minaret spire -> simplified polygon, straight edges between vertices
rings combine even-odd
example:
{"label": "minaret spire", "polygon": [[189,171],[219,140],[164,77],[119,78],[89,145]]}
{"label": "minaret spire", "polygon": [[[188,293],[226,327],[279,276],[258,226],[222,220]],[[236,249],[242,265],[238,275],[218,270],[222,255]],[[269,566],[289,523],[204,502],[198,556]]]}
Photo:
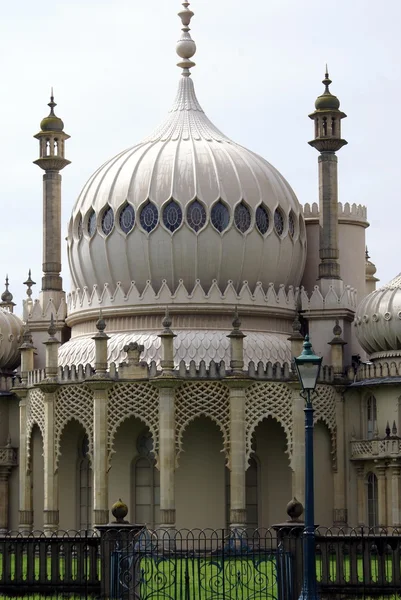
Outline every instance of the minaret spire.
{"label": "minaret spire", "polygon": [[62,292],[61,265],[61,178],[60,171],[71,162],[65,158],[65,142],[70,136],[64,132],[64,123],[54,112],[56,105],[54,98],[53,88],[51,88],[51,94],[49,103],[50,111],[49,115],[42,120],[40,125],[41,131],[34,136],[40,142],[40,157],[33,162],[44,170],[43,181],[43,268],[42,291]]}
{"label": "minaret spire", "polygon": [[191,59],[196,54],[196,44],[192,39],[190,33],[190,27],[189,27],[191,20],[194,15],[193,11],[188,8],[190,3],[186,1],[182,3],[183,8],[178,14],[181,19],[183,25],[182,30],[181,37],[176,46],[176,51],[181,60],[176,65],[184,70],[182,74],[185,78],[190,76],[190,69],[196,65]]}
{"label": "minaret spire", "polygon": [[319,151],[319,199],[321,219],[320,236],[320,249],[319,280],[325,280],[329,284],[335,280],[341,280],[339,258],[338,231],[338,188],[337,159],[336,152],[342,148],[347,142],[341,138],[341,120],[347,116],[340,109],[340,102],[337,97],[330,92],[330,86],[332,82],[329,77],[327,63],[325,77],[322,83],[325,87],[323,94],[318,97],[315,103],[316,110],[308,116],[315,122],[315,138],[308,143]]}

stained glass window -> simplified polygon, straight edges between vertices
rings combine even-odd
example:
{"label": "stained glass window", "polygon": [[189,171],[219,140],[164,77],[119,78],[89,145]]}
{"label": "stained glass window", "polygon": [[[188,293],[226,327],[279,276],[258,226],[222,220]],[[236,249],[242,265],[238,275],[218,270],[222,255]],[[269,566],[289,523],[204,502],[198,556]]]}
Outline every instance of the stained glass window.
{"label": "stained glass window", "polygon": [[251,222],[251,214],[249,209],[244,203],[240,203],[235,209],[234,218],[235,224],[238,230],[244,233],[250,228]]}
{"label": "stained glass window", "polygon": [[109,235],[113,228],[114,224],[114,213],[111,207],[110,207],[108,208],[107,208],[103,215],[102,220],[102,230],[105,235]]}
{"label": "stained glass window", "polygon": [[268,212],[264,206],[262,205],[261,205],[257,207],[256,214],[256,224],[257,228],[262,235],[266,234],[269,228],[269,216]]}
{"label": "stained glass window", "polygon": [[158,211],[156,207],[152,202],[148,201],[146,205],[143,208],[140,215],[140,221],[142,228],[149,233],[155,228],[158,222]]}
{"label": "stained glass window", "polygon": [[133,207],[129,204],[127,204],[120,213],[119,220],[120,227],[123,232],[127,234],[133,229],[135,222],[135,212]]}
{"label": "stained glass window", "polygon": [[202,229],[206,222],[206,212],[204,206],[197,200],[196,200],[190,204],[187,210],[187,220],[190,227],[193,231],[197,232]]}
{"label": "stained glass window", "polygon": [[166,227],[173,233],[181,224],[182,220],[182,210],[179,204],[172,200],[165,207],[163,211],[163,222]]}
{"label": "stained glass window", "polygon": [[211,220],[214,227],[220,232],[224,231],[227,227],[229,222],[229,212],[227,207],[220,201],[213,206],[211,213]]}
{"label": "stained glass window", "polygon": [[283,215],[280,209],[276,209],[274,215],[274,226],[277,233],[281,236],[284,230],[284,220]]}
{"label": "stained glass window", "polygon": [[89,236],[92,237],[94,234],[96,230],[96,214],[94,210],[92,209],[89,216],[88,223],[87,227]]}

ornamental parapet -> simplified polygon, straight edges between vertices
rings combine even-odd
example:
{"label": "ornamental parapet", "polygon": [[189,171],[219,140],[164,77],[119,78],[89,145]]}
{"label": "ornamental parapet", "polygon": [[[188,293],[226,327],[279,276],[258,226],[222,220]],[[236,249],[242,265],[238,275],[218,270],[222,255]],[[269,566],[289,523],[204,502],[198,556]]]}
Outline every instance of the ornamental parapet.
{"label": "ornamental parapet", "polygon": [[401,458],[401,438],[395,437],[390,437],[383,439],[357,440],[351,441],[351,460],[363,460],[388,459]]}
{"label": "ornamental parapet", "polygon": [[[202,359],[198,364],[193,360],[188,364],[182,360],[174,370],[174,374],[181,380],[223,380],[231,375],[231,368],[223,361],[211,361],[207,363]],[[253,380],[286,382],[296,380],[291,364],[286,362],[282,364],[278,362],[274,363],[268,361],[267,363],[250,361],[247,368],[243,370],[243,376]],[[96,370],[89,364],[81,365],[58,367],[57,383],[64,384],[86,382],[96,376]],[[127,376],[125,363],[117,364],[113,362],[109,364],[108,375],[110,379],[123,381],[141,379],[153,379],[161,375],[162,369],[154,360],[147,364],[142,362],[143,367],[147,369],[147,376],[133,377]],[[45,369],[37,369],[27,373],[27,387],[38,387],[46,378]],[[334,370],[332,366],[324,365],[321,370],[319,381],[326,384],[334,383]]]}
{"label": "ornamental parapet", "polygon": [[[368,226],[367,215],[367,210],[366,206],[354,203],[352,204],[338,202],[338,215],[339,223],[354,223],[366,227]],[[317,203],[311,203],[313,204],[306,203],[303,208],[304,217],[307,223],[312,221],[318,221],[320,217],[319,207]]]}
{"label": "ornamental parapet", "polygon": [[401,358],[394,357],[392,360],[374,360],[374,362],[370,362],[362,363],[356,367],[349,367],[347,374],[347,379],[355,385],[362,385],[375,382],[376,379],[378,383],[386,379],[385,383],[392,384],[390,383],[399,384],[401,380]]}

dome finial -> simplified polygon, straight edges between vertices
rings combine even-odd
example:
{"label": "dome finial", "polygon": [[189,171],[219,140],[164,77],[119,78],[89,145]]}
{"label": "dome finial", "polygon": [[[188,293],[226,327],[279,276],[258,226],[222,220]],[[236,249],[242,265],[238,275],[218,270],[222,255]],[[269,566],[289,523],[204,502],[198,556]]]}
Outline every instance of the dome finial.
{"label": "dome finial", "polygon": [[59,132],[63,131],[64,127],[64,123],[60,118],[55,115],[54,109],[57,105],[54,100],[54,91],[52,86],[51,88],[50,102],[48,104],[49,108],[50,106],[50,111],[49,115],[42,120],[40,126],[42,131],[52,131]]}
{"label": "dome finial", "polygon": [[193,11],[188,8],[190,3],[185,1],[182,4],[184,8],[177,14],[181,19],[183,27],[181,37],[176,46],[176,51],[181,60],[177,64],[183,71],[182,75],[185,77],[189,77],[190,73],[189,69],[196,65],[191,59],[194,55],[196,51],[196,44],[191,38],[189,25],[194,14]]}
{"label": "dome finial", "polygon": [[340,102],[336,96],[332,94],[329,88],[332,82],[329,76],[328,66],[326,63],[325,70],[325,76],[322,82],[325,87],[325,89],[322,95],[318,97],[315,103],[315,108],[318,110],[339,110]]}
{"label": "dome finial", "polygon": [[5,280],[5,290],[1,296],[1,299],[3,303],[8,303],[6,304],[12,303],[13,299],[13,295],[12,294],[9,290],[9,280],[8,275],[7,273]]}

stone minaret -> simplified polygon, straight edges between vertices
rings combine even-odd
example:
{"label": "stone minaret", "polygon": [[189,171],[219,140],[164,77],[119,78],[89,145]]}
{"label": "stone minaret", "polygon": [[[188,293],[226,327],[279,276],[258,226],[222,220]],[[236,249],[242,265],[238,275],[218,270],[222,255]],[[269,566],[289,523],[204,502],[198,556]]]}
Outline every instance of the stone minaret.
{"label": "stone minaret", "polygon": [[52,90],[49,106],[51,113],[40,122],[41,131],[33,137],[39,140],[40,148],[40,158],[33,162],[44,170],[43,181],[43,265],[42,292],[62,292],[61,263],[61,178],[60,171],[71,162],[65,158],[65,142],[70,136],[65,133],[63,121],[54,114],[55,104]]}
{"label": "stone minaret", "polygon": [[315,103],[316,110],[308,116],[315,122],[315,138],[308,143],[320,153],[318,160],[319,164],[319,180],[320,228],[319,251],[320,262],[319,267],[319,279],[321,290],[324,294],[331,285],[339,292],[342,285],[340,272],[338,232],[338,188],[337,159],[336,152],[342,148],[347,142],[341,138],[341,120],[347,116],[339,109],[340,103],[337,97],[331,94],[329,88],[331,81],[326,68],[325,78],[323,82],[325,89],[324,93],[318,97]]}

